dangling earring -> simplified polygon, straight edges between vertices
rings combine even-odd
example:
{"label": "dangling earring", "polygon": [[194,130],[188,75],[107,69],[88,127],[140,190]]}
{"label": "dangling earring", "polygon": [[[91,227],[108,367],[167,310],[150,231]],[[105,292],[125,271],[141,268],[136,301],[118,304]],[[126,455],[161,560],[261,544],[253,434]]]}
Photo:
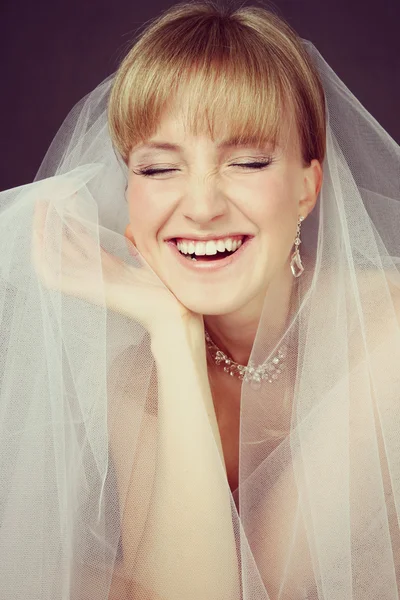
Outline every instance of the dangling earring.
{"label": "dangling earring", "polygon": [[291,261],[290,265],[293,276],[297,278],[301,276],[304,270],[304,267],[302,263],[301,258],[299,251],[299,246],[301,242],[300,236],[301,224],[305,217],[301,216],[300,215],[297,226],[297,231],[295,240],[294,244],[295,246],[295,250],[291,257]]}

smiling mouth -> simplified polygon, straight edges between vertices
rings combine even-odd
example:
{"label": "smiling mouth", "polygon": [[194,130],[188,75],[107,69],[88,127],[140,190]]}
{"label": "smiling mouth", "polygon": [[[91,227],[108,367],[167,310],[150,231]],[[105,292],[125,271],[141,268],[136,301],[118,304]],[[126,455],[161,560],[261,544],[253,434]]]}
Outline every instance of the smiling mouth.
{"label": "smiling mouth", "polygon": [[229,251],[219,252],[218,251],[216,255],[197,255],[193,253],[194,254],[185,254],[181,253],[183,257],[187,259],[187,260],[198,261],[210,261],[215,260],[217,261],[227,257],[228,256],[233,255],[236,251],[237,250],[234,251]]}
{"label": "smiling mouth", "polygon": [[191,253],[187,253],[183,252],[177,247],[177,243],[176,239],[172,240],[175,245],[182,256],[188,260],[204,262],[215,261],[223,260],[223,259],[236,253],[243,244],[248,240],[250,236],[244,236],[237,248],[233,250],[229,250],[219,251],[213,254],[198,254],[195,252]]}

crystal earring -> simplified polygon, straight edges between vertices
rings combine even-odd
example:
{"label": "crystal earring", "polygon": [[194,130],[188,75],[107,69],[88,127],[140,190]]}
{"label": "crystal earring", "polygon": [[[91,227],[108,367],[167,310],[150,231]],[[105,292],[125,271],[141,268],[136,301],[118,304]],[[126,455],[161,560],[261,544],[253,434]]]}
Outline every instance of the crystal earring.
{"label": "crystal earring", "polygon": [[301,242],[300,236],[301,224],[305,217],[301,216],[300,215],[297,226],[297,231],[295,240],[294,244],[295,246],[295,250],[292,255],[290,265],[293,276],[297,278],[301,276],[304,270],[304,267],[301,261],[301,257],[299,251],[299,246]]}

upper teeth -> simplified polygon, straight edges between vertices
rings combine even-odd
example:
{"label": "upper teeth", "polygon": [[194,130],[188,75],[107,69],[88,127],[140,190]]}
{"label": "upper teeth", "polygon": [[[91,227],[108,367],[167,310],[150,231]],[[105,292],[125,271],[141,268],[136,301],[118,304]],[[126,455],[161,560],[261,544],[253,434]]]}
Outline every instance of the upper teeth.
{"label": "upper teeth", "polygon": [[204,242],[193,240],[181,241],[177,241],[177,247],[180,252],[184,254],[209,255],[215,255],[217,252],[234,251],[238,249],[242,245],[243,239],[225,238],[227,239],[211,240]]}

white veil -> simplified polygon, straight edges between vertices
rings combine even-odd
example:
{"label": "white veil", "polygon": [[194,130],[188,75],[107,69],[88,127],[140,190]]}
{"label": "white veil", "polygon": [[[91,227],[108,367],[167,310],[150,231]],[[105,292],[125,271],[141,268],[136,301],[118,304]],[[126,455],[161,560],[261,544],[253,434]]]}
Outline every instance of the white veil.
{"label": "white veil", "polygon": [[[304,42],[321,76],[327,102],[327,154],[323,165],[324,181],[317,205],[302,225],[302,255],[306,270],[298,280],[298,296],[283,341],[288,342],[290,367],[276,385],[252,386],[243,382],[241,402],[239,494],[231,494],[207,413],[194,392],[163,406],[148,332],[140,323],[107,308],[103,291],[104,276],[101,249],[137,268],[152,271],[122,234],[129,220],[125,199],[126,167],[113,150],[108,132],[106,106],[112,80],[105,81],[73,109],[51,145],[34,183],[0,194],[0,597],[9,600],[279,600],[394,600],[399,598],[400,565],[400,272],[400,148],[342,83],[311,44]],[[46,257],[61,274],[63,241],[85,228],[95,248],[89,257],[83,253],[76,272],[67,274],[82,280],[82,290],[92,289],[95,303],[45,287],[34,269],[31,253],[35,206],[42,200],[49,202],[43,240]],[[259,365],[277,349],[270,345],[262,314],[250,359]]]}

